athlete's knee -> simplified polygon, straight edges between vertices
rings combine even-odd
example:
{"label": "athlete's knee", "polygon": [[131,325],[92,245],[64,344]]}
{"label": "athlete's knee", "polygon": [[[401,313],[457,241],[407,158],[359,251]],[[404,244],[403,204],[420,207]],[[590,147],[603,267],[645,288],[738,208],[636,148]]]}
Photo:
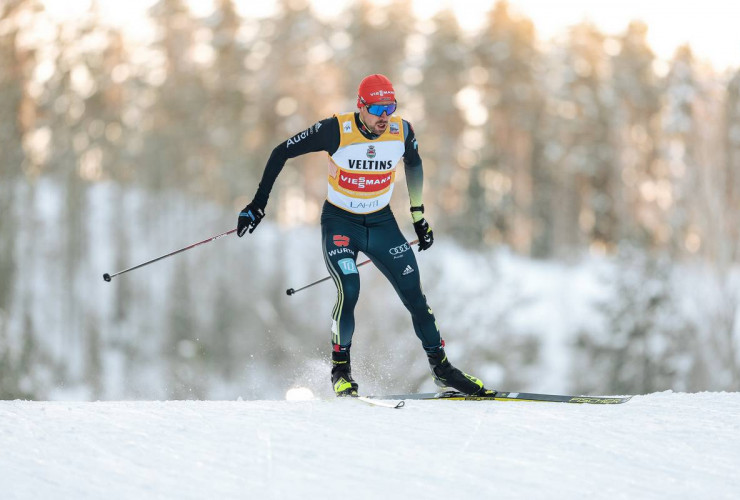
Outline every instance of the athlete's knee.
{"label": "athlete's knee", "polygon": [[400,290],[401,299],[405,307],[413,314],[419,314],[428,313],[428,306],[426,298],[418,286],[413,288]]}
{"label": "athlete's knee", "polygon": [[349,280],[344,280],[342,283],[342,294],[345,304],[349,305],[354,306],[358,300],[360,292],[360,284],[359,279],[351,279]]}
{"label": "athlete's knee", "polygon": [[327,260],[327,265],[334,278],[338,293],[338,297],[341,302],[354,304],[358,299],[360,288],[359,274],[355,262],[353,258],[346,257],[335,261]]}

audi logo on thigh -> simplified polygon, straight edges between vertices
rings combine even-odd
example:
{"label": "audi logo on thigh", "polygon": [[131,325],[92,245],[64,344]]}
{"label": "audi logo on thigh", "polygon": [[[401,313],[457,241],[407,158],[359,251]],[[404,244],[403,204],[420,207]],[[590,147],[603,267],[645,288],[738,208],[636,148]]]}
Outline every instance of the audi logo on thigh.
{"label": "audi logo on thigh", "polygon": [[399,255],[409,250],[410,248],[408,243],[405,243],[401,245],[390,249],[389,250],[389,254],[394,256]]}

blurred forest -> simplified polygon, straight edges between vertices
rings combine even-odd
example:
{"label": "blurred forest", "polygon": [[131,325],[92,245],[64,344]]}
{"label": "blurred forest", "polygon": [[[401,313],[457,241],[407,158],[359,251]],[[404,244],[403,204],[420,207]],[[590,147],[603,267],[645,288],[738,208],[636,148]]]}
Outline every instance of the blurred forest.
{"label": "blurred forest", "polygon": [[[538,41],[536,27],[500,0],[488,13],[481,32],[462,32],[452,12],[442,11],[429,20],[416,20],[406,0],[379,7],[367,0],[353,1],[344,14],[327,20],[303,0],[278,0],[277,15],[259,18],[240,13],[232,0],[215,0],[213,12],[195,16],[184,0],[156,1],[141,22],[151,26],[151,40],[141,44],[102,20],[96,6],[74,21],[55,23],[38,0],[4,0],[0,10],[0,397],[165,398],[276,397],[292,384],[312,382],[328,388],[329,312],[335,296],[331,287],[286,300],[284,290],[323,276],[316,225],[326,190],[325,156],[317,153],[288,162],[267,205],[267,221],[247,240],[222,241],[104,284],[100,277],[235,227],[237,211],[251,200],[272,147],[322,118],[355,108],[356,85],[365,74],[384,73],[394,82],[402,116],[414,124],[425,169],[424,200],[441,256],[459,254],[475,260],[482,274],[500,249],[530,260],[573,266],[587,258],[605,259],[612,267],[603,285],[613,292],[593,306],[604,326],[571,333],[566,390],[645,392],[660,390],[739,390],[737,263],[740,237],[740,73],[718,73],[683,46],[670,61],[658,61],[645,40],[648,26],[634,21],[617,36],[607,36],[586,22],[547,46]],[[478,367],[509,391],[542,387],[545,332],[521,334],[505,319],[517,304],[465,327],[467,304],[457,304],[444,288],[445,261],[430,261],[424,284],[437,314],[457,341],[459,364]],[[426,367],[404,311],[388,286],[369,272],[358,314],[373,319],[358,338],[365,361],[358,369],[382,387],[415,390],[425,383]],[[400,185],[392,203],[405,231],[408,197]],[[506,303],[507,294],[479,294],[489,305]],[[490,264],[492,281],[505,272]],[[711,283],[707,291],[697,293],[696,282]]]}

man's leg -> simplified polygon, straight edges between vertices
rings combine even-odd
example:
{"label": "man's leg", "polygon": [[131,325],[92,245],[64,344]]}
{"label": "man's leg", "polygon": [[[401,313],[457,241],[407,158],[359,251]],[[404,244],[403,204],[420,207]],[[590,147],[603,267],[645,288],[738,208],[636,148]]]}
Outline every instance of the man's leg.
{"label": "man's leg", "polygon": [[350,346],[354,329],[354,310],[359,296],[360,286],[359,274],[356,266],[357,250],[352,243],[351,237],[325,226],[322,230],[324,257],[327,268],[337,288],[337,300],[332,311],[332,341],[333,345]]}
{"label": "man's leg", "polygon": [[393,286],[402,302],[410,313],[415,332],[425,350],[436,350],[442,346],[442,341],[436,320],[432,310],[429,306],[421,288],[420,275],[413,249],[408,243],[398,227],[395,219],[391,217],[381,225],[374,225],[370,227],[367,254],[379,270],[383,273]]}
{"label": "man's leg", "polygon": [[434,315],[426,300],[421,288],[419,270],[413,250],[407,242],[394,219],[387,219],[381,224],[371,226],[368,238],[368,255],[393,285],[403,303],[410,312],[415,332],[426,352],[435,383],[443,387],[450,387],[466,394],[486,394],[495,392],[486,389],[480,380],[457,369],[448,360]]}
{"label": "man's leg", "polygon": [[364,230],[339,217],[322,217],[322,247],[326,266],[337,288],[337,300],[332,312],[332,384],[337,395],[357,395],[357,385],[351,376],[350,350],[354,326],[354,309],[359,296],[360,286],[359,274],[356,265],[357,254]]}

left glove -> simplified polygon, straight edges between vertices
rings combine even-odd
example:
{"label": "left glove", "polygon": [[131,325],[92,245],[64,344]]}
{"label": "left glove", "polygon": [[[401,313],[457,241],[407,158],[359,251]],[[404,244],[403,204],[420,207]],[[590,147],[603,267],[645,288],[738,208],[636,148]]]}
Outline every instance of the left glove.
{"label": "left glove", "polygon": [[414,223],[414,228],[419,240],[418,251],[422,251],[427,249],[431,247],[434,241],[434,237],[433,232],[425,218],[422,218]]}
{"label": "left glove", "polygon": [[250,202],[241,212],[238,217],[237,234],[241,238],[246,232],[248,229],[250,234],[254,231],[261,221],[265,214],[264,210],[253,202]]}

